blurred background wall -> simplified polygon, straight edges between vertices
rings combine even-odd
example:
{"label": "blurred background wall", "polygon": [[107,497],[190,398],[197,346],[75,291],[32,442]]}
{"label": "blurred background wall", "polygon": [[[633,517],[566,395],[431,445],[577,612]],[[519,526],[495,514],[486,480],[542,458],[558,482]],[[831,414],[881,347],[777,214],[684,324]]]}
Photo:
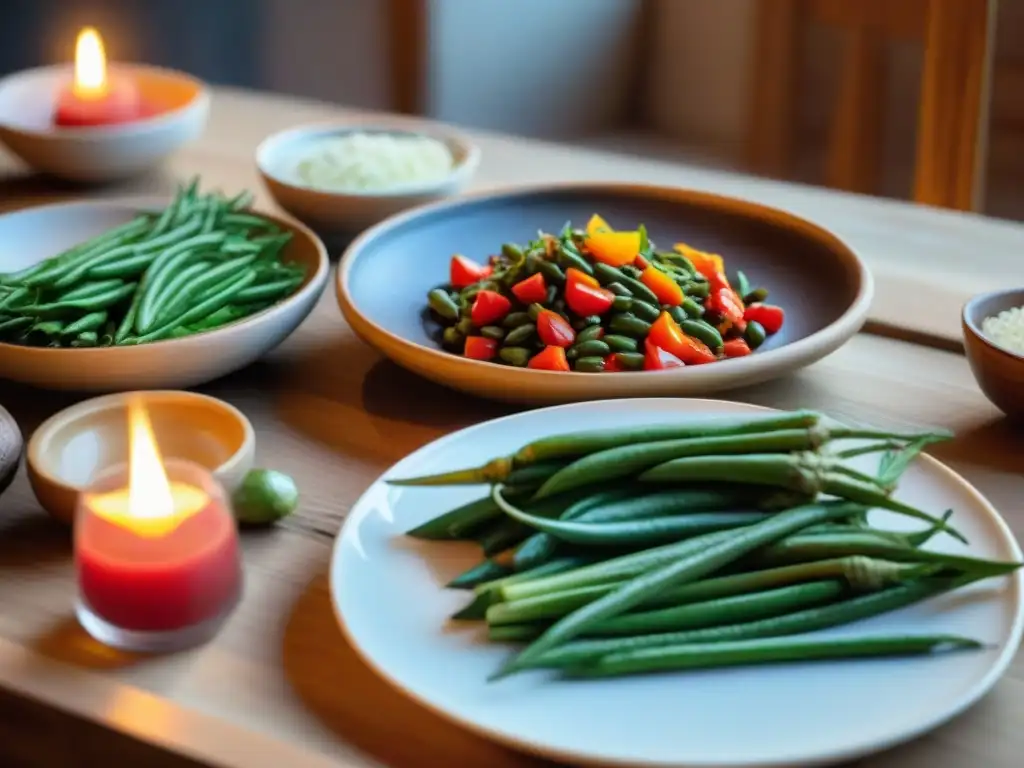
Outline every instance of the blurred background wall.
{"label": "blurred background wall", "polygon": [[[135,59],[185,69],[215,83],[276,91],[368,109],[410,111],[472,127],[730,167],[739,166],[748,125],[757,0],[90,0],[0,0],[0,72],[69,59],[77,30],[86,23],[100,27],[112,58]],[[1024,0],[999,0],[993,81],[987,213],[1024,217],[1024,75]],[[905,198],[911,175],[922,47],[896,44],[888,54],[884,193]],[[806,36],[801,86],[800,153],[794,178],[812,181],[819,174],[824,141],[836,89],[837,47],[829,29],[821,28]]]}

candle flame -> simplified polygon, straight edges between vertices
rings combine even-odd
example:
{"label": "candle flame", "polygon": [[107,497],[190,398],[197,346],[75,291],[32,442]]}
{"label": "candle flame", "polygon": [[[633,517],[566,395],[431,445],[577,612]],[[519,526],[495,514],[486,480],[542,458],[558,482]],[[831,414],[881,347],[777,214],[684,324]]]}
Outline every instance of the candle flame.
{"label": "candle flame", "polygon": [[128,402],[129,443],[130,449],[128,493],[129,497],[128,512],[134,519],[171,517],[174,513],[174,501],[149,417],[140,397],[134,396]]}
{"label": "candle flame", "polygon": [[169,480],[161,456],[149,416],[139,395],[129,398],[128,407],[129,463],[127,488],[87,496],[86,503],[91,511],[107,520],[142,536],[159,537],[171,532],[186,519],[202,510],[211,501],[204,490],[189,483]]}
{"label": "candle flame", "polygon": [[107,87],[107,67],[105,49],[99,33],[93,27],[86,27],[80,31],[76,41],[74,91],[76,95],[86,98],[96,98],[105,94]]}

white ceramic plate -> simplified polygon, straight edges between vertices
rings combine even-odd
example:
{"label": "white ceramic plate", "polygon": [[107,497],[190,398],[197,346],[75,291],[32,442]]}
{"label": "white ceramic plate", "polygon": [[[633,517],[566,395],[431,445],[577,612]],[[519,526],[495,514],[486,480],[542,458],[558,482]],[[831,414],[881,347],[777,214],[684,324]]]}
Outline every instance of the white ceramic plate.
{"label": "white ceramic plate", "polygon": [[[422,543],[403,537],[401,532],[479,494],[480,489],[398,489],[377,481],[351,510],[335,547],[331,575],[332,596],[340,622],[352,645],[386,680],[427,707],[464,726],[513,747],[572,762],[607,765],[709,767],[820,765],[847,760],[909,740],[948,720],[979,699],[995,683],[1015,654],[1022,628],[1022,575],[979,583],[972,588],[831,632],[842,634],[876,632],[961,633],[994,645],[994,649],[926,658],[875,660],[739,668],[601,681],[558,681],[542,672],[523,674],[492,684],[485,680],[509,654],[509,649],[484,642],[480,630],[453,628],[445,619],[468,600],[466,592],[442,589],[442,584],[478,560],[478,548],[460,543]],[[437,440],[398,463],[384,476],[407,476],[476,464],[543,435],[591,428],[764,410],[749,405],[706,400],[641,399],[624,402],[603,401],[530,411],[478,425]],[[971,555],[1017,561],[1022,554],[1000,516],[966,481],[936,461],[924,456],[906,472],[897,497],[930,511],[955,508],[955,523],[971,542]],[[888,513],[877,513],[874,523],[894,528],[919,527]],[[963,551],[965,547],[947,536],[934,539],[935,549]]]}

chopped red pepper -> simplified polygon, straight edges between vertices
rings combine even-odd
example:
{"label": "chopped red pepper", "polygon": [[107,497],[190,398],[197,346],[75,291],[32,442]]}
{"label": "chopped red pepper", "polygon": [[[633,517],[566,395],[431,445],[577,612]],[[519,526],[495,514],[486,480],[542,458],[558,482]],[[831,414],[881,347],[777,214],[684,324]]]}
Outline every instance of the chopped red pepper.
{"label": "chopped red pepper", "polygon": [[605,313],[611,308],[615,295],[608,289],[593,287],[579,280],[565,283],[565,301],[573,312],[583,317],[591,315],[601,315]]}
{"label": "chopped red pepper", "polygon": [[600,287],[598,281],[593,277],[575,268],[571,267],[566,270],[566,279],[567,283],[580,283],[595,288]]}
{"label": "chopped red pepper", "polygon": [[450,283],[453,288],[460,289],[467,287],[490,275],[493,271],[491,266],[483,266],[464,256],[454,255],[450,263]]}
{"label": "chopped red pepper", "polygon": [[724,354],[727,358],[742,357],[751,354],[751,349],[745,340],[740,338],[733,338],[725,341],[723,346]]}
{"label": "chopped red pepper", "polygon": [[648,266],[643,272],[640,277],[641,282],[646,286],[657,296],[659,303],[677,307],[683,301],[684,295],[682,289],[671,276],[652,266]]}
{"label": "chopped red pepper", "polygon": [[556,346],[547,346],[528,361],[528,367],[532,369],[555,371],[562,371],[566,372],[570,370],[569,364],[564,349]]}
{"label": "chopped red pepper", "polygon": [[544,302],[547,296],[547,287],[543,275],[538,272],[512,286],[511,291],[522,304],[540,303]]}
{"label": "chopped red pepper", "polygon": [[678,358],[687,365],[693,365],[714,362],[717,358],[707,345],[695,338],[689,336],[682,331],[680,327],[667,312],[663,312],[652,325],[647,338],[652,344],[668,352]]}
{"label": "chopped red pepper", "polygon": [[755,321],[762,325],[767,334],[772,334],[777,333],[781,328],[784,322],[784,310],[778,306],[759,303],[753,303],[744,311],[744,319],[748,321]]}
{"label": "chopped red pepper", "polygon": [[735,327],[741,331],[745,328],[744,309],[743,301],[733,289],[727,285],[712,290],[705,305],[707,309],[714,311],[722,317],[723,321],[720,331]]}
{"label": "chopped red pepper", "polygon": [[604,359],[604,365],[603,372],[622,372],[626,370],[619,364],[618,359],[614,353],[607,355]]}
{"label": "chopped red pepper", "polygon": [[644,370],[663,370],[680,367],[684,367],[684,362],[674,355],[670,353],[653,343],[649,339],[645,341],[645,355]]}
{"label": "chopped red pepper", "polygon": [[571,326],[562,316],[551,310],[544,310],[540,312],[536,320],[536,327],[538,336],[541,342],[547,346],[561,347],[565,348],[571,346],[575,340],[575,332]]}
{"label": "chopped red pepper", "polygon": [[480,336],[471,336],[466,338],[464,350],[464,356],[471,359],[486,361],[493,359],[496,355],[498,350],[498,341]]}
{"label": "chopped red pepper", "polygon": [[633,263],[636,268],[643,270],[649,268],[650,264],[646,258],[642,254],[638,254],[635,259]]}
{"label": "chopped red pepper", "polygon": [[512,309],[510,300],[497,292],[489,290],[481,290],[476,295],[471,310],[471,319],[474,324],[479,327],[492,324],[501,319]]}

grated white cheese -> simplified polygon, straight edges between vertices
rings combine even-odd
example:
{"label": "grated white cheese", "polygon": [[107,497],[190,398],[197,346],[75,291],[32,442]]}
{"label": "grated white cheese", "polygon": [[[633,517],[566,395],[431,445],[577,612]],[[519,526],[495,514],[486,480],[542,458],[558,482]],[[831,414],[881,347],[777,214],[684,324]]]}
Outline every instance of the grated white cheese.
{"label": "grated white cheese", "polygon": [[453,157],[444,143],[426,136],[412,134],[354,133],[326,139],[298,163],[296,173],[303,183],[310,187],[327,191],[378,191],[398,187],[437,181],[452,173]]}
{"label": "grated white cheese", "polygon": [[1000,347],[1019,355],[1024,355],[1024,307],[1015,307],[1004,311],[995,316],[984,318],[982,325],[982,333]]}

